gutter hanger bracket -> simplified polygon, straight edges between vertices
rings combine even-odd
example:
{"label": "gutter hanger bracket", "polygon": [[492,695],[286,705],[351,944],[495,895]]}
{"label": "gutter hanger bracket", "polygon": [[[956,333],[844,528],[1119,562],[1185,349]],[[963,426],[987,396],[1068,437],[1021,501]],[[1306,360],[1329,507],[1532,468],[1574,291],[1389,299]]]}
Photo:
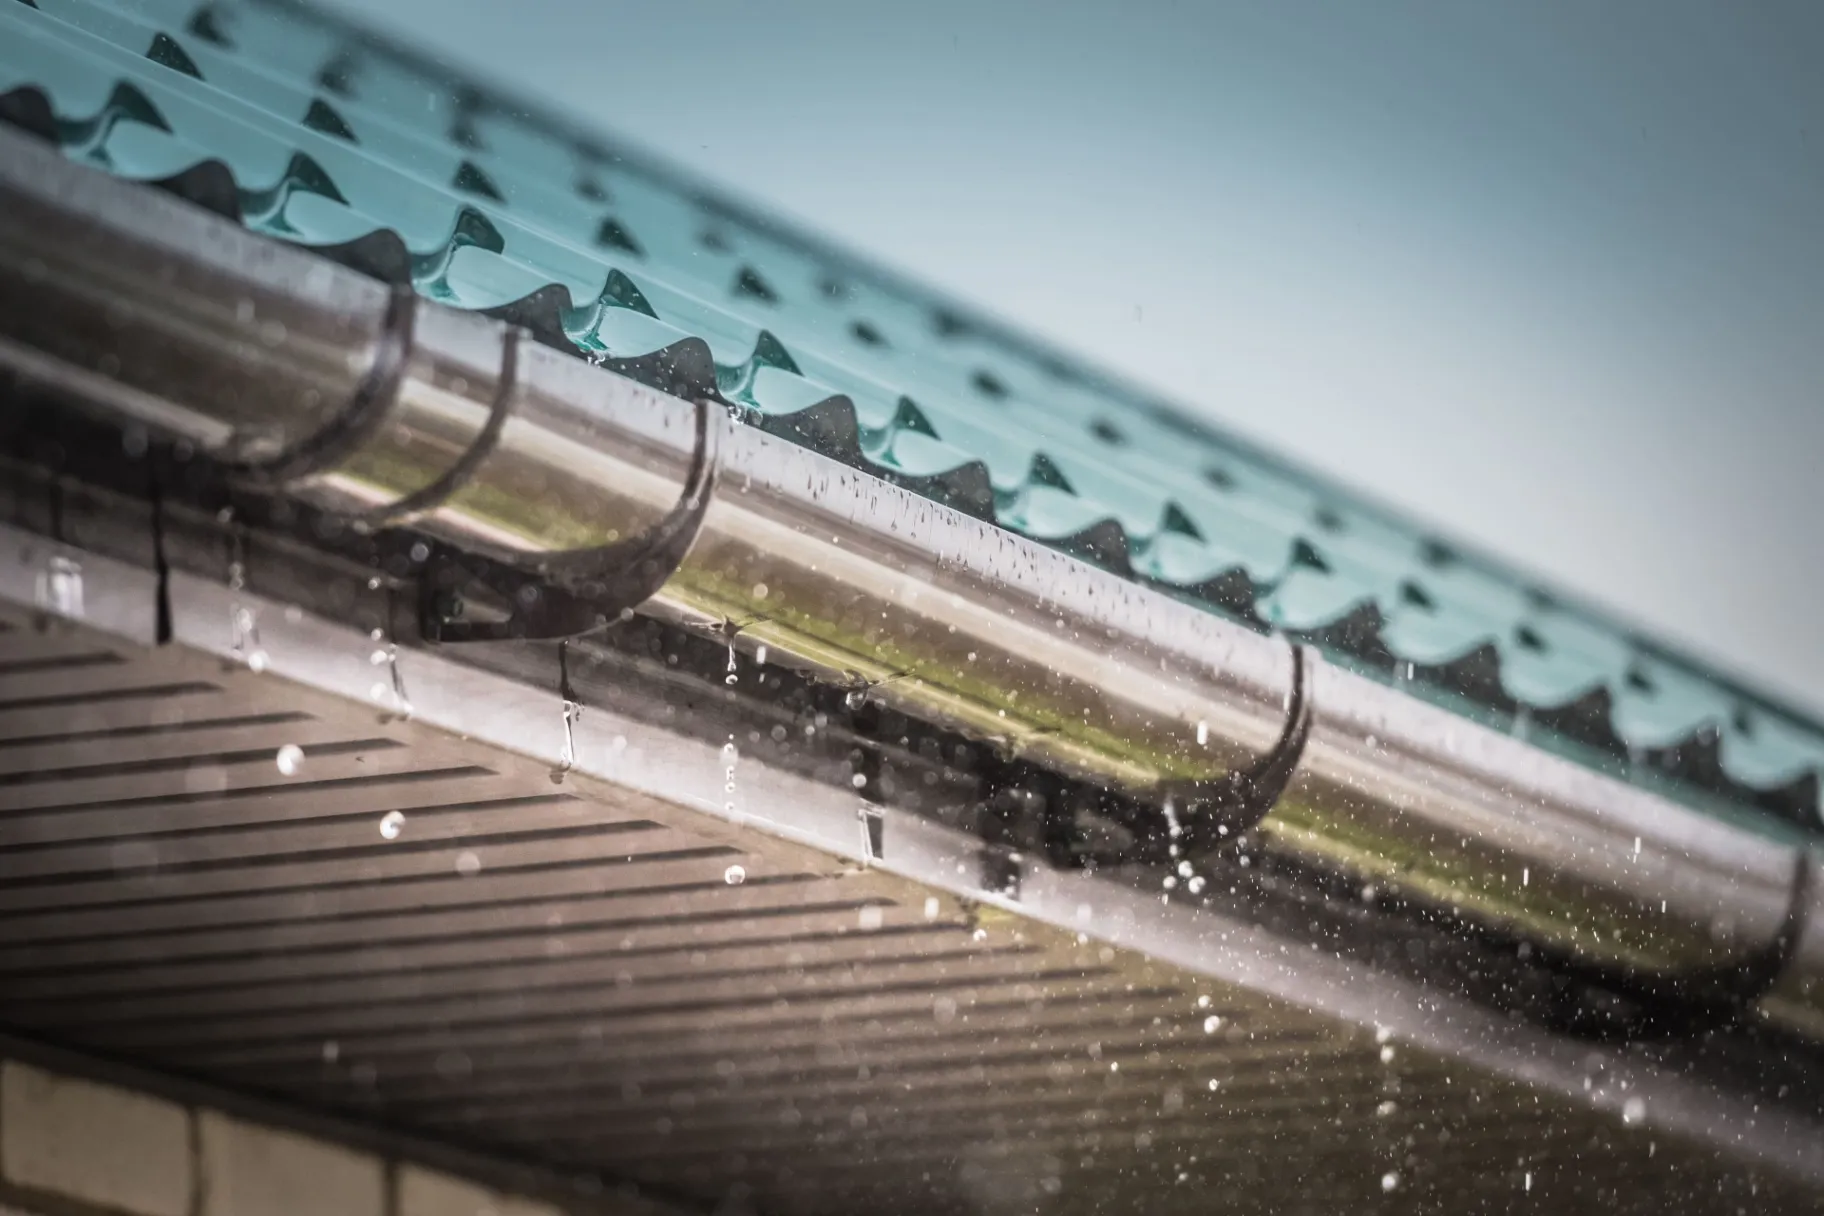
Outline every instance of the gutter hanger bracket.
{"label": "gutter hanger bracket", "polygon": [[1764,944],[1733,961],[1675,974],[1645,973],[1576,959],[1560,958],[1549,961],[1554,971],[1592,993],[1621,999],[1622,1008],[1616,1009],[1574,1000],[1548,1013],[1546,1020],[1553,1029],[1588,1039],[1603,1041],[1666,1040],[1697,1037],[1724,1028],[1751,1014],[1758,1002],[1772,990],[1790,968],[1803,931],[1812,889],[1819,876],[1809,850],[1797,851],[1788,905],[1779,930]]}
{"label": "gutter hanger bracket", "polygon": [[[604,547],[539,555],[522,567],[458,552],[445,545],[436,544],[419,585],[419,629],[425,642],[446,643],[516,639],[552,640],[576,637],[625,620],[676,573],[699,535],[714,493],[727,414],[722,406],[709,400],[697,400],[695,447],[680,495],[673,507],[645,533]],[[506,601],[511,607],[504,621],[464,620],[463,588],[478,583]]]}
{"label": "gutter hanger bracket", "polygon": [[1236,769],[1215,778],[1161,783],[1160,789],[1170,818],[1178,831],[1180,847],[1192,855],[1209,855],[1234,846],[1238,837],[1258,826],[1274,809],[1296,773],[1314,722],[1310,687],[1312,666],[1319,660],[1313,648],[1301,643],[1291,644],[1292,676],[1284,725],[1272,748],[1251,767]]}
{"label": "gutter hanger bracket", "polygon": [[371,364],[335,423],[272,461],[240,466],[235,476],[245,489],[261,492],[284,491],[322,472],[337,468],[370,443],[386,423],[407,376],[415,341],[418,298],[410,286],[396,285],[390,291]]}

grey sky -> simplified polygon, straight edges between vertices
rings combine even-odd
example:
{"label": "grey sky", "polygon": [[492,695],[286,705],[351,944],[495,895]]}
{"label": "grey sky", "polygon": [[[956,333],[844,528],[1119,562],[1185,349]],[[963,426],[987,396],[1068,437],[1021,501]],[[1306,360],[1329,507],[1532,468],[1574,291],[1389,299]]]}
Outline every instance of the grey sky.
{"label": "grey sky", "polygon": [[981,306],[1335,477],[1824,710],[1824,513],[1816,506],[1824,451],[1824,3],[1619,2],[1139,3],[1128,0],[865,2],[393,0],[368,17],[528,95],[542,96],[795,220]]}

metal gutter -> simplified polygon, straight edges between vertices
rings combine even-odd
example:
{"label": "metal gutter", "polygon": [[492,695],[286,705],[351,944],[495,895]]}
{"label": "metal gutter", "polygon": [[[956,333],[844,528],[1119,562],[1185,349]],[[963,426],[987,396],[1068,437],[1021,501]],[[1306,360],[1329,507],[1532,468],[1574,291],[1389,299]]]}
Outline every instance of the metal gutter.
{"label": "metal gutter", "polygon": [[[532,342],[506,323],[425,302],[305,251],[281,246],[180,202],[71,164],[42,145],[0,131],[0,363],[29,389],[185,445],[234,469],[250,492],[292,495],[364,529],[405,523],[422,540],[427,635],[447,623],[452,578],[505,595],[504,631],[544,632],[529,609],[567,606],[572,625],[611,619],[631,607],[717,634],[754,657],[802,668],[914,716],[994,742],[1007,753],[1159,807],[1196,838],[1198,824],[1235,818],[1241,848],[1293,857],[1485,925],[1568,959],[1642,1002],[1696,1002],[1705,1022],[1754,1004],[1781,1024],[1815,1033],[1824,1019],[1824,951],[1814,845],[1770,822],[1705,815],[1296,652],[1291,647],[728,419],[718,405],[681,399]],[[1238,796],[1265,790],[1274,804],[1236,807]],[[665,380],[660,366],[627,369]]]}

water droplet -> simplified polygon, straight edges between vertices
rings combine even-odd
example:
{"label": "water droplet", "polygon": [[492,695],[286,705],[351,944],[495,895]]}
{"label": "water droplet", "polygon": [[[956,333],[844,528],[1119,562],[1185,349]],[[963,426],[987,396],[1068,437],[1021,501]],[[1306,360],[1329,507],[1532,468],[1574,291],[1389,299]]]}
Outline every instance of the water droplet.
{"label": "water droplet", "polygon": [[322,1044],[321,1053],[323,1062],[333,1064],[339,1059],[340,1053],[338,1041],[333,1040],[327,1040]]}
{"label": "water droplet", "polygon": [[1378,1117],[1387,1118],[1397,1112],[1397,1104],[1391,1100],[1384,1100],[1377,1105],[1375,1113]]}
{"label": "water droplet", "polygon": [[457,855],[455,862],[455,868],[458,873],[464,876],[473,876],[479,873],[482,867],[480,858],[474,851],[464,850]]}
{"label": "water droplet", "polygon": [[255,648],[247,654],[246,663],[249,670],[256,674],[264,672],[269,665],[269,659],[267,654],[263,649]]}
{"label": "water droplet", "polygon": [[280,747],[276,754],[276,763],[279,773],[288,776],[296,775],[303,763],[304,755],[303,749],[294,744],[287,744]]}
{"label": "water droplet", "polygon": [[1202,746],[1207,744],[1209,733],[1207,721],[1200,721],[1197,723],[1196,734],[1197,745]]}
{"label": "water droplet", "polygon": [[725,883],[732,886],[742,884],[746,878],[745,868],[739,864],[731,864],[724,872]]}
{"label": "water droplet", "polygon": [[941,910],[940,900],[933,896],[925,898],[924,907],[924,915],[927,920],[934,920],[938,918]]}
{"label": "water droplet", "polygon": [[1382,1175],[1380,1181],[1382,1192],[1391,1192],[1399,1187],[1401,1180],[1398,1171],[1388,1171]]}
{"label": "water droplet", "polygon": [[552,783],[561,784],[575,765],[577,758],[575,727],[583,708],[572,689],[569,671],[568,639],[559,642],[557,655],[559,668],[558,689],[561,699],[561,717],[562,731],[559,761],[549,774]]}
{"label": "water droplet", "polygon": [[1177,873],[1182,877],[1188,878],[1193,875],[1194,869],[1191,863],[1187,860],[1180,861],[1177,867]]}
{"label": "water droplet", "polygon": [[1207,1087],[1209,1091],[1214,1092],[1219,1089],[1220,1083],[1218,1079],[1212,1078],[1207,1083]]}
{"label": "water droplet", "polygon": [[1194,876],[1187,882],[1187,888],[1192,895],[1200,894],[1206,885],[1205,879],[1201,876]]}
{"label": "water droplet", "polygon": [[938,996],[933,1003],[933,1017],[940,1024],[948,1024],[954,1021],[958,1010],[957,1002],[951,996]]}
{"label": "water droplet", "polygon": [[1220,1016],[1216,1015],[1212,1015],[1205,1018],[1203,1022],[1203,1029],[1205,1034],[1211,1034],[1217,1031],[1222,1026],[1222,1020]]}
{"label": "water droplet", "polygon": [[369,661],[372,666],[380,666],[386,664],[388,660],[388,652],[384,649],[376,649],[370,653]]}
{"label": "water droplet", "polygon": [[[739,754],[734,735],[730,734],[722,750],[722,757],[725,763],[725,775],[724,793],[733,796],[736,792],[736,778]],[[725,812],[732,814],[736,812],[736,804],[732,797],[725,802]]]}
{"label": "water droplet", "polygon": [[1622,1109],[1622,1115],[1624,1124],[1631,1126],[1638,1124],[1644,1119],[1646,1111],[1644,1100],[1637,1096],[1627,1098]]}
{"label": "water droplet", "polygon": [[851,690],[845,694],[844,701],[845,707],[851,711],[858,711],[866,704],[868,693],[866,688]]}
{"label": "water droplet", "polygon": [[1211,1003],[1211,998],[1207,994],[1198,996],[1196,1004],[1198,1008],[1208,1008]]}
{"label": "water droplet", "polygon": [[874,905],[869,905],[858,910],[858,923],[861,930],[868,931],[878,930],[884,922],[884,912],[881,907]]}
{"label": "water droplet", "polygon": [[977,927],[972,934],[972,940],[979,942],[987,940],[987,933],[985,929]]}
{"label": "water droplet", "polygon": [[61,556],[53,556],[48,559],[47,570],[37,576],[36,595],[38,606],[50,612],[67,617],[80,618],[84,616],[83,576],[80,564],[74,560]]}
{"label": "water droplet", "polygon": [[1394,1060],[1396,1053],[1394,1048],[1390,1045],[1386,1045],[1381,1048],[1379,1053],[1380,1059],[1383,1064],[1389,1064]]}
{"label": "water droplet", "polygon": [[386,813],[381,819],[379,825],[379,833],[384,839],[391,840],[396,839],[401,835],[405,822],[405,816],[400,811],[394,810]]}

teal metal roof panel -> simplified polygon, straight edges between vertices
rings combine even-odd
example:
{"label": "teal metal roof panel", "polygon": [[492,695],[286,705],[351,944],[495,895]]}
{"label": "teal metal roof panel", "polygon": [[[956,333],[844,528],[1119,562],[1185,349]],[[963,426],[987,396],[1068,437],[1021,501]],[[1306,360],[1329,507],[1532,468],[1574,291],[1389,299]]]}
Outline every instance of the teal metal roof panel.
{"label": "teal metal roof panel", "polygon": [[1220,612],[1317,641],[1331,657],[1690,801],[1758,808],[1818,830],[1824,729],[1345,495],[929,295],[757,219],[654,166],[302,8],[257,0],[17,0],[0,4],[0,87],[14,115],[37,114],[68,156],[122,176],[177,187],[263,233],[377,266],[431,298],[470,309],[505,310],[582,355],[689,392],[717,395],[749,422]]}

